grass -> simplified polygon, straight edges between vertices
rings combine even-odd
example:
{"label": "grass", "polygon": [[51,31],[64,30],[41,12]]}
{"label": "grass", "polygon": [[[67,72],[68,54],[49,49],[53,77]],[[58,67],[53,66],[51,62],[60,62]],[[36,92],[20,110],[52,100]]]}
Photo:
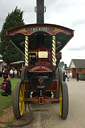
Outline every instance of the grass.
{"label": "grass", "polygon": [[[12,105],[13,97],[14,88],[17,82],[21,80],[19,79],[10,79],[12,86],[12,94],[9,98],[9,96],[7,97],[8,96],[3,96],[1,95],[2,91],[0,89],[0,115],[4,114],[3,113],[3,109],[10,107]],[[0,85],[2,81],[2,80],[1,76],[0,79]]]}
{"label": "grass", "polygon": [[14,117],[12,120],[9,120],[5,122],[7,124],[7,128],[11,126],[12,126],[15,121]]}

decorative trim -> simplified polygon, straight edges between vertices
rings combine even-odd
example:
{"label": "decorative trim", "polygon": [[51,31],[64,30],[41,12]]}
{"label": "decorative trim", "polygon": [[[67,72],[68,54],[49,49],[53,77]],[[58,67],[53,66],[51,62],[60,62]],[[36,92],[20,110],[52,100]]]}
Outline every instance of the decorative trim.
{"label": "decorative trim", "polygon": [[56,37],[54,36],[52,36],[52,62],[53,66],[56,66]]}
{"label": "decorative trim", "polygon": [[28,67],[28,36],[25,36],[25,66]]}

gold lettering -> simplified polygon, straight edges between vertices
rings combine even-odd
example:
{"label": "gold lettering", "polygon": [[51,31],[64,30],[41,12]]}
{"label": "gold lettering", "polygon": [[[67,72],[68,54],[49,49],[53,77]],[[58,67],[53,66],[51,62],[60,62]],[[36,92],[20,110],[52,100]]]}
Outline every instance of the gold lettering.
{"label": "gold lettering", "polygon": [[18,29],[17,33],[25,33],[26,32],[26,28],[23,28],[19,30]]}
{"label": "gold lettering", "polygon": [[54,32],[65,32],[63,30],[58,28],[54,28]]}
{"label": "gold lettering", "polygon": [[41,68],[50,72],[52,72],[52,70],[46,67],[42,66],[38,66],[33,68],[29,71],[34,71],[38,69],[42,69]]}

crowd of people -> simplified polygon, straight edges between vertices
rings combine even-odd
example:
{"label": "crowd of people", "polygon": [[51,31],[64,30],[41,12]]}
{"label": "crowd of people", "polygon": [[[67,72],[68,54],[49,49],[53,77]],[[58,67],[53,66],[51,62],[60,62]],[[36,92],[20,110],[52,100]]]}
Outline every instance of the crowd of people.
{"label": "crowd of people", "polygon": [[[66,78],[68,82],[70,78],[74,78],[74,76],[72,76],[72,72],[63,72],[63,80],[66,81]],[[79,81],[79,73],[77,71],[76,76],[77,81]]]}
{"label": "crowd of people", "polygon": [[1,95],[4,96],[10,96],[12,91],[11,90],[11,82],[9,78],[10,78],[8,71],[5,69],[2,75],[2,79],[3,81],[0,86],[0,87],[2,90],[2,91]]}
{"label": "crowd of people", "polygon": [[[20,78],[21,74],[21,70],[16,68],[11,68],[8,72],[11,79],[16,78],[14,79],[19,78]],[[2,71],[3,74],[5,70],[6,70],[8,69],[3,69],[3,73]]]}
{"label": "crowd of people", "polygon": [[17,78],[17,70],[15,68],[13,71],[12,67],[9,72],[9,73],[11,80],[13,78]]}
{"label": "crowd of people", "polygon": [[10,96],[12,91],[11,90],[12,85],[11,84],[10,77],[11,79],[15,78],[16,80],[17,76],[18,73],[16,69],[12,69],[12,68],[8,71],[7,69],[3,69],[2,76],[2,78],[3,82],[1,82],[0,87],[0,88],[2,91],[1,95],[4,96]]}
{"label": "crowd of people", "polygon": [[63,80],[66,81],[66,78],[68,82],[70,77],[71,78],[72,78],[72,74],[68,72],[63,72]]}

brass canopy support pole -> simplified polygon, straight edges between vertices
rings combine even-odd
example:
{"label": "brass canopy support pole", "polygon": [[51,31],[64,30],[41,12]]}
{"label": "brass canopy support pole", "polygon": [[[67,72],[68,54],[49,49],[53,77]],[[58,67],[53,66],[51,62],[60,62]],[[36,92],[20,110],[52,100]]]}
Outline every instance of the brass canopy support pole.
{"label": "brass canopy support pole", "polygon": [[29,64],[28,61],[28,36],[25,36],[25,65],[27,68]]}
{"label": "brass canopy support pole", "polygon": [[56,66],[56,37],[54,36],[52,36],[52,62],[53,66]]}

